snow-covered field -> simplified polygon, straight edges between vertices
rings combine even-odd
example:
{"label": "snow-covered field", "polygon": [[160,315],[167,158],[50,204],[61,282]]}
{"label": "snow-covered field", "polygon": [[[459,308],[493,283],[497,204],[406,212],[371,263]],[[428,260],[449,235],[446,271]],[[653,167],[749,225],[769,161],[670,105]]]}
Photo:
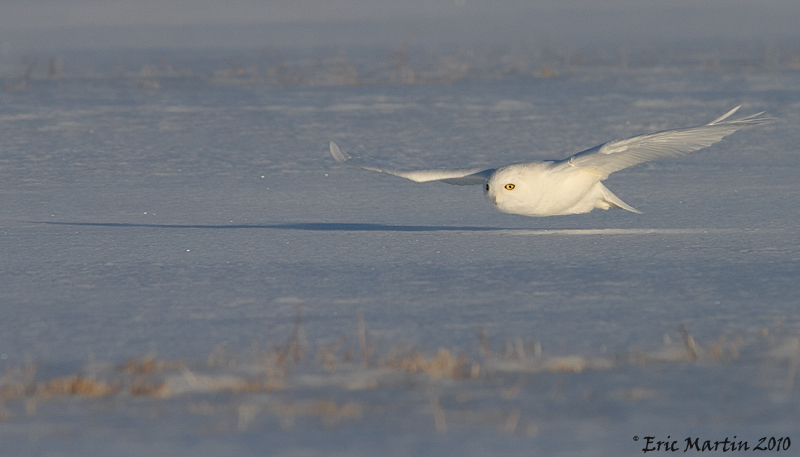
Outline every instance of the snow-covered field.
{"label": "snow-covered field", "polygon": [[[586,65],[548,73],[537,66],[507,77],[463,76],[422,85],[394,73],[352,87],[347,68],[330,61],[330,78],[280,81],[275,74],[221,63],[222,72],[188,62],[168,68],[153,52],[151,66],[131,76],[125,69],[70,73],[33,77],[18,88],[19,66],[2,66],[10,89],[0,94],[0,383],[0,439],[3,456],[188,455],[639,455],[649,435],[684,450],[687,439],[747,441],[752,451],[762,437],[791,438],[788,456],[800,449],[800,283],[800,155],[796,146],[800,103],[800,72],[790,68]],[[612,175],[606,186],[644,215],[615,210],[540,219],[498,213],[485,202],[480,188],[416,183],[336,164],[326,150],[330,139],[351,152],[415,167],[486,166],[565,156],[611,139],[708,122],[740,103],[743,115],[766,110],[777,122],[737,132],[716,145],[683,158],[641,165]]]}

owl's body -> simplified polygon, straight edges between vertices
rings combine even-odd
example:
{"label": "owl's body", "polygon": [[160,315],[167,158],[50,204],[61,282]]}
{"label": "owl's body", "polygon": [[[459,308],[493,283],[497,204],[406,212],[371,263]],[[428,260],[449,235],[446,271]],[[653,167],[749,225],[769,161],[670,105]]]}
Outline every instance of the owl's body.
{"label": "owl's body", "polygon": [[488,200],[501,212],[537,217],[586,213],[596,208],[605,210],[613,207],[625,209],[634,212],[639,212],[623,202],[601,183],[603,176],[595,172],[584,170],[576,170],[567,163],[547,161],[508,165],[497,169],[488,177],[484,186],[484,192]]}

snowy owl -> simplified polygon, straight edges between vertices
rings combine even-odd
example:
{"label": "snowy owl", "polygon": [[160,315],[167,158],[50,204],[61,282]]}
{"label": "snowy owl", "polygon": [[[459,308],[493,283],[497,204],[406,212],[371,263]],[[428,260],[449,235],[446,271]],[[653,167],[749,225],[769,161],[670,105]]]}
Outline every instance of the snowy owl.
{"label": "snowy owl", "polygon": [[484,193],[489,202],[501,212],[536,217],[587,213],[595,209],[621,208],[636,213],[640,212],[624,202],[601,183],[612,173],[647,161],[680,156],[710,146],[743,127],[765,123],[774,118],[760,117],[764,112],[736,119],[727,119],[740,108],[736,107],[708,124],[693,127],[662,131],[604,143],[562,160],[528,162],[508,165],[497,168],[435,169],[411,170],[360,157],[352,157],[340,150],[334,142],[330,142],[330,151],[334,159],[338,162],[405,178],[417,182],[439,181],[457,185],[483,185]]}

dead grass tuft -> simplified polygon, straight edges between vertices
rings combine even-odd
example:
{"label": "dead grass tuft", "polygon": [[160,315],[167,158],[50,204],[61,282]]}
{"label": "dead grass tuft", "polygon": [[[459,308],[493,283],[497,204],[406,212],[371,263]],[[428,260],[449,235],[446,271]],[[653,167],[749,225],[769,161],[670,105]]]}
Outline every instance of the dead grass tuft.
{"label": "dead grass tuft", "polygon": [[142,359],[132,359],[124,364],[122,370],[127,373],[142,375],[158,372],[177,369],[185,366],[185,363],[181,361],[168,361],[156,359],[154,356],[148,356]]}
{"label": "dead grass tuft", "polygon": [[447,348],[440,348],[436,356],[428,358],[420,352],[416,352],[407,357],[395,356],[391,358],[387,361],[387,366],[391,368],[398,369],[412,373],[418,373],[423,372],[433,378],[460,378],[469,377],[474,369],[471,365],[468,371],[466,367],[467,357],[462,355],[455,358]]}
{"label": "dead grass tuft", "polygon": [[320,417],[323,427],[329,429],[334,427],[346,420],[356,420],[363,417],[363,407],[358,403],[352,401],[348,401],[340,405],[334,401],[324,398],[320,398],[314,401],[308,401],[285,403],[276,405],[268,409],[266,412],[274,414],[278,416],[282,428],[288,429],[293,427],[295,417]]}
{"label": "dead grass tuft", "polygon": [[586,357],[578,356],[566,356],[564,357],[550,357],[545,362],[545,370],[551,372],[561,372],[580,373],[589,367],[590,361]]}
{"label": "dead grass tuft", "polygon": [[10,383],[6,383],[0,386],[0,400],[8,398],[13,398],[20,397],[25,395],[27,390],[27,384],[20,382],[12,382]]}
{"label": "dead grass tuft", "polygon": [[342,335],[337,341],[329,345],[323,345],[319,350],[316,356],[316,361],[322,364],[326,369],[331,370],[336,368],[338,360],[336,355],[340,348],[344,345],[347,340],[347,336]]}
{"label": "dead grass tuft", "polygon": [[43,383],[36,387],[36,396],[65,395],[69,395],[85,397],[101,397],[113,395],[119,391],[119,388],[104,382],[78,376],[71,376],[53,379],[47,383]]}
{"label": "dead grass tuft", "polygon": [[153,398],[164,398],[168,389],[166,382],[153,383],[137,377],[130,389],[130,394],[133,396],[145,396]]}
{"label": "dead grass tuft", "polygon": [[285,348],[276,350],[263,350],[254,344],[252,351],[254,364],[264,369],[264,376],[261,383],[264,386],[262,390],[280,390],[286,387],[286,380],[289,370],[289,366],[286,359],[287,352]]}

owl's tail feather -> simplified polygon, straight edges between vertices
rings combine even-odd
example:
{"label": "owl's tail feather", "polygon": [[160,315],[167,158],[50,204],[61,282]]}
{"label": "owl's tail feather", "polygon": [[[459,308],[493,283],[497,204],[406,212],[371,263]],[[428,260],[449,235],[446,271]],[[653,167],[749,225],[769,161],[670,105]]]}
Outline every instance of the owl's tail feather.
{"label": "owl's tail feather", "polygon": [[603,200],[611,206],[617,208],[626,210],[638,214],[642,214],[642,212],[625,203],[618,197],[602,184],[599,184]]}

